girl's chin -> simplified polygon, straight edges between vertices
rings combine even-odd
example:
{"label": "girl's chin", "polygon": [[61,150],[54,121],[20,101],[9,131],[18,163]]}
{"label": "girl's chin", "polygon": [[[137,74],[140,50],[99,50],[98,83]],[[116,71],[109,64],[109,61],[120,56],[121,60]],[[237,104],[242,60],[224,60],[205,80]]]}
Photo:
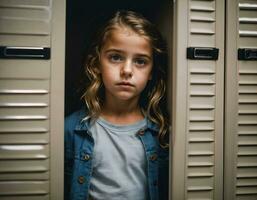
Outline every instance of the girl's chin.
{"label": "girl's chin", "polygon": [[116,99],[122,101],[133,101],[137,99],[138,99],[138,97],[130,94],[120,94],[116,96]]}

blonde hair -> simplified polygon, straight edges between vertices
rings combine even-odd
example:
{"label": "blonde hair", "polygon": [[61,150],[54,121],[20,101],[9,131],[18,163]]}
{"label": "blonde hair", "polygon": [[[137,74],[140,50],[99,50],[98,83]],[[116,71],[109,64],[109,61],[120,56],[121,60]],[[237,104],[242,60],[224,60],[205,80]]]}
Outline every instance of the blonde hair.
{"label": "blonde hair", "polygon": [[167,55],[166,46],[159,32],[154,25],[147,20],[141,15],[132,11],[117,11],[109,21],[101,27],[101,31],[96,34],[88,53],[84,65],[84,69],[88,80],[88,84],[81,98],[85,101],[89,113],[89,117],[95,119],[99,116],[103,104],[104,96],[104,88],[99,70],[100,51],[110,31],[120,27],[128,27],[136,33],[148,39],[153,49],[153,64],[152,79],[148,83],[146,87],[143,91],[140,97],[139,102],[140,107],[143,109],[147,116],[151,121],[159,126],[158,138],[162,146],[168,146],[164,141],[165,136],[168,131],[168,119],[164,115],[160,107],[160,104],[163,100],[166,88],[165,85],[165,74],[164,69],[167,64]]}

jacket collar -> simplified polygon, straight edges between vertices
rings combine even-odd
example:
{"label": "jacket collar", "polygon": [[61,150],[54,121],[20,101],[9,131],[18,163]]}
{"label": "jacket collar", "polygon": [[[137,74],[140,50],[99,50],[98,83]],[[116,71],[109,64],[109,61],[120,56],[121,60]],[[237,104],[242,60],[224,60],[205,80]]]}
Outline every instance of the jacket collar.
{"label": "jacket collar", "polygon": [[[92,125],[90,117],[88,117],[85,109],[81,109],[78,113],[78,117],[79,121],[78,119],[76,126],[75,124],[75,130],[78,131],[87,131],[90,127]],[[147,125],[146,129],[148,129],[155,132],[158,132],[159,129],[158,126],[147,118]]]}

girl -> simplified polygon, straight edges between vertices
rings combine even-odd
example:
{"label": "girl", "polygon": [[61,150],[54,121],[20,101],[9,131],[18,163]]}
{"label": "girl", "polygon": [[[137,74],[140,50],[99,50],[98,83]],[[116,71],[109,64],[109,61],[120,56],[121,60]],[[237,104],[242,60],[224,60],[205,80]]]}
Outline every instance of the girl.
{"label": "girl", "polygon": [[166,52],[164,43],[156,27],[142,16],[132,11],[118,11],[101,29],[92,44],[85,63],[85,73],[89,82],[82,97],[87,108],[76,112],[66,118],[65,125],[65,199],[78,200],[162,200],[168,199],[168,152],[166,136],[167,136],[167,121],[160,109],[160,103],[165,91],[165,84],[163,68],[166,62]]}

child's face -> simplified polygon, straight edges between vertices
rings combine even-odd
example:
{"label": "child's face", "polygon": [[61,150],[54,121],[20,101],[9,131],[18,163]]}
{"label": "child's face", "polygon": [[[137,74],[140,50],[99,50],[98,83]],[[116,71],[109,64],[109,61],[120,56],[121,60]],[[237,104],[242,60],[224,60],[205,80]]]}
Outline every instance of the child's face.
{"label": "child's face", "polygon": [[115,29],[109,33],[100,52],[100,71],[105,88],[105,95],[108,100],[134,100],[138,101],[140,94],[143,90],[148,82],[151,78],[151,73],[153,65],[152,47],[147,39],[137,34],[131,30],[126,28],[119,28]]}

